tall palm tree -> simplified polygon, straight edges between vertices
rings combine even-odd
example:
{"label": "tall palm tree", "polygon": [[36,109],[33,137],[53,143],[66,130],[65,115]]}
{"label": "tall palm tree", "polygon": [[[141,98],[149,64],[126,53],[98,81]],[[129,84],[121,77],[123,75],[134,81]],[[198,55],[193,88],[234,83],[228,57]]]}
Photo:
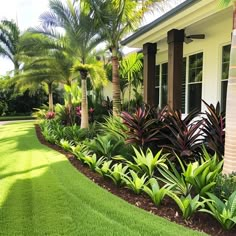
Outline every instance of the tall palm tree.
{"label": "tall palm tree", "polygon": [[[92,51],[103,39],[97,34],[97,30],[93,26],[93,20],[91,16],[91,12],[86,9],[84,5],[78,2],[67,0],[65,4],[60,1],[56,0],[50,0],[49,5],[50,11],[45,13],[41,16],[42,26],[41,32],[49,35],[53,37],[58,36],[57,29],[61,28],[66,36],[66,41],[64,45],[64,49],[74,60],[74,62],[84,65],[88,64],[90,56]],[[82,104],[81,119],[81,128],[88,128],[88,111],[87,96],[83,94]],[[77,66],[77,69],[80,73],[81,82],[82,86],[82,92],[87,91],[87,86],[86,82],[88,73],[87,66],[81,67]],[[49,31],[55,33],[48,33]]]}
{"label": "tall palm tree", "polygon": [[225,148],[225,155],[224,160],[223,173],[231,173],[236,170],[236,135],[235,137],[236,131],[236,76],[236,60],[235,62],[236,54],[236,0],[220,0],[220,2],[223,6],[227,6],[231,3],[233,3],[233,27],[231,47],[230,60],[229,71],[229,75],[227,91],[226,106],[226,127]]}
{"label": "tall palm tree", "polygon": [[83,0],[93,12],[94,21],[99,25],[100,34],[105,36],[109,48],[112,54],[112,72],[113,94],[113,114],[118,115],[120,111],[121,107],[120,88],[120,80],[118,70],[119,66],[118,57],[119,44],[122,38],[130,32],[135,30],[141,22],[145,13],[154,8],[150,7],[158,2],[162,2],[165,0],[149,0],[145,1],[123,0]]}
{"label": "tall palm tree", "polygon": [[21,37],[20,30],[16,23],[13,21],[6,20],[2,20],[0,23],[0,56],[8,58],[13,64],[15,73],[18,71],[20,64],[19,60],[21,51],[20,42]]}

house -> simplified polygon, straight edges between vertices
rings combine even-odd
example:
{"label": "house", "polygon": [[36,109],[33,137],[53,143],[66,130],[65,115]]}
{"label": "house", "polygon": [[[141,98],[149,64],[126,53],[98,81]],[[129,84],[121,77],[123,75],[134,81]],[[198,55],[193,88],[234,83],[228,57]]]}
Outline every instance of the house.
{"label": "house", "polygon": [[149,24],[141,28],[121,42],[128,47],[142,48],[144,56],[144,101],[149,104],[163,106],[167,104],[174,108],[182,110],[182,113],[186,114],[195,108],[204,109],[201,99],[209,103],[216,104],[219,100],[223,110],[225,110],[227,82],[228,76],[232,23],[232,15],[233,10],[232,6],[227,8],[222,9],[219,5],[219,1],[213,0],[187,0]]}

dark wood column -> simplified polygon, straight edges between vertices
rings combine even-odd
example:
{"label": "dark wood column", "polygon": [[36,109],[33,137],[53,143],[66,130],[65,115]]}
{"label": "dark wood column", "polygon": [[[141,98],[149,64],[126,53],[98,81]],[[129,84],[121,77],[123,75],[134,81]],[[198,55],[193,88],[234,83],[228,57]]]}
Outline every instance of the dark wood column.
{"label": "dark wood column", "polygon": [[155,79],[156,75],[155,74],[156,58],[157,44],[155,43],[147,43],[143,45],[143,49],[144,59],[143,61],[144,65],[143,69],[144,77],[144,101],[146,104],[153,105],[157,105],[157,103],[155,93]]}
{"label": "dark wood column", "polygon": [[183,50],[184,34],[184,30],[171,29],[167,34],[168,50],[168,105],[172,108],[181,110],[181,101],[182,79],[183,57]]}

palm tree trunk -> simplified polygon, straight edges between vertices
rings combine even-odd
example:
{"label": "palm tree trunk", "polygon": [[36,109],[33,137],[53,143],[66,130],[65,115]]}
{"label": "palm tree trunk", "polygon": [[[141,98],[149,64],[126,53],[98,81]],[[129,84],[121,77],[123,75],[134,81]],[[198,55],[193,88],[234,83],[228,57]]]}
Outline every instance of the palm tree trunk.
{"label": "palm tree trunk", "polygon": [[87,93],[87,71],[80,71],[81,77],[81,82],[82,94],[81,111],[81,128],[88,128],[89,124],[88,119],[88,110]]}
{"label": "palm tree trunk", "polygon": [[52,87],[52,83],[48,83],[48,87],[49,99],[49,111],[53,111],[53,98]]}
{"label": "palm tree trunk", "polygon": [[225,147],[225,153],[223,171],[224,174],[228,174],[234,172],[232,171],[236,171],[236,1],[234,1],[233,22],[233,31],[232,36],[231,51],[230,56],[229,77],[227,90],[226,107],[226,127],[225,132],[226,130]]}
{"label": "palm tree trunk", "polygon": [[113,100],[113,114],[114,116],[118,116],[120,112],[121,108],[121,104],[120,87],[120,83],[119,72],[119,68],[118,70],[119,64],[117,54],[117,50],[114,46],[112,49],[112,82],[113,88],[112,86]]}

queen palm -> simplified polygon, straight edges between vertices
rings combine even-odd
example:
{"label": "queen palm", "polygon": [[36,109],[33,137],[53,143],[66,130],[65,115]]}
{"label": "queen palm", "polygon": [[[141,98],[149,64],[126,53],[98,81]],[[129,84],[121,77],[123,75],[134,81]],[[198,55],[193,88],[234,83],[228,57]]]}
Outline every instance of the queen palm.
{"label": "queen palm", "polygon": [[109,48],[112,54],[112,73],[113,95],[113,114],[118,115],[120,111],[121,107],[120,88],[120,80],[118,70],[119,65],[118,58],[118,51],[120,46],[119,44],[122,38],[130,32],[136,29],[143,19],[144,13],[153,9],[149,6],[161,1],[155,0],[140,1],[128,0],[105,0],[103,1],[99,0],[82,0],[89,5],[93,12],[94,21],[99,25],[100,34],[105,36]]}
{"label": "queen palm", "polygon": [[[76,64],[76,68],[80,73],[81,82],[82,86],[82,93],[87,91],[86,82],[87,76],[89,72],[87,69],[87,66],[77,66],[80,64],[84,65],[89,63],[89,59],[92,51],[103,39],[98,35],[93,23],[93,19],[91,17],[90,12],[85,9],[83,4],[74,2],[67,0],[65,4],[57,0],[50,0],[49,5],[50,11],[45,13],[41,17],[42,25],[41,32],[49,35],[53,37],[58,37],[58,33],[56,33],[58,28],[62,29],[65,35],[66,40],[64,44],[64,49],[71,57]],[[82,98],[81,128],[88,128],[88,112],[87,97],[85,94],[82,94],[83,100]],[[54,33],[48,34],[49,31]]]}
{"label": "queen palm", "polygon": [[234,171],[236,171],[236,135],[235,137],[236,131],[236,98],[235,100],[236,94],[236,64],[235,60],[236,56],[236,1],[234,0],[220,0],[220,2],[223,6],[227,6],[231,3],[233,3],[233,27],[231,47],[230,60],[229,71],[229,75],[227,91],[226,104],[226,127],[225,150],[225,155],[224,160],[223,173],[230,173]]}
{"label": "queen palm", "polygon": [[14,66],[15,74],[18,71],[20,64],[19,60],[21,52],[20,41],[21,37],[20,30],[16,23],[13,21],[6,20],[2,20],[0,24],[0,56],[8,58],[13,64]]}

